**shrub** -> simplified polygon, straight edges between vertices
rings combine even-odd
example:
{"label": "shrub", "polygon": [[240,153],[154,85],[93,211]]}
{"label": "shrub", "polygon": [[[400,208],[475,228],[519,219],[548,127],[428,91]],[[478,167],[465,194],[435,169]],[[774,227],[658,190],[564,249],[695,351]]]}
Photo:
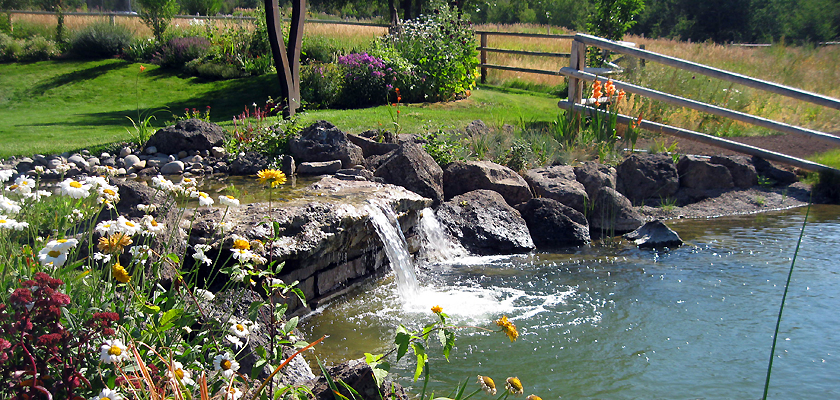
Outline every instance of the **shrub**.
{"label": "shrub", "polygon": [[200,37],[189,37],[181,38],[177,37],[170,40],[165,44],[155,56],[154,62],[164,67],[175,68],[180,68],[185,66],[188,62],[201,57],[207,54],[211,43],[207,39]]}
{"label": "shrub", "polygon": [[48,60],[57,56],[60,54],[56,43],[53,41],[40,36],[37,36],[25,41],[23,45],[23,52],[18,58],[22,61],[41,61]]}
{"label": "shrub", "polygon": [[386,76],[390,73],[382,60],[365,53],[352,53],[345,56],[339,57],[337,63],[344,68],[344,89],[340,103],[345,106],[363,106],[387,103]]}
{"label": "shrub", "polygon": [[151,29],[157,41],[162,42],[164,33],[170,24],[173,17],[178,11],[179,6],[175,0],[139,0],[138,2],[141,8],[141,18],[146,25]]}
{"label": "shrub", "polygon": [[330,108],[339,103],[344,87],[344,70],[335,64],[317,64],[302,65],[300,70],[301,96],[307,107],[314,108]]}
{"label": "shrub", "polygon": [[243,76],[243,72],[235,66],[227,64],[218,63],[201,59],[196,59],[187,63],[185,66],[191,75],[198,76],[210,80],[224,80],[238,78]]}
{"label": "shrub", "polygon": [[150,62],[154,57],[157,52],[159,52],[159,43],[152,38],[135,38],[124,49],[123,55],[126,60],[134,62]]}
{"label": "shrub", "polygon": [[94,59],[109,58],[122,54],[132,43],[133,36],[130,30],[124,26],[119,24],[113,25],[104,21],[100,21],[89,25],[84,28],[73,35],[70,42],[70,49],[73,54],[83,58]]}
{"label": "shrub", "polygon": [[301,52],[301,64],[322,63],[327,63],[334,62],[336,58],[341,52],[340,48],[332,41],[327,38],[319,36],[303,37]]}
{"label": "shrub", "polygon": [[10,36],[0,32],[0,62],[8,62],[15,61],[18,55],[22,52],[22,48],[21,44]]}
{"label": "shrub", "polygon": [[426,101],[448,101],[464,95],[475,86],[475,79],[478,63],[474,33],[470,23],[464,21],[445,3],[433,4],[433,13],[404,23],[402,31],[387,36],[383,39],[385,45],[393,47],[405,60],[417,66],[416,72],[420,78],[418,82],[422,83],[422,90]]}

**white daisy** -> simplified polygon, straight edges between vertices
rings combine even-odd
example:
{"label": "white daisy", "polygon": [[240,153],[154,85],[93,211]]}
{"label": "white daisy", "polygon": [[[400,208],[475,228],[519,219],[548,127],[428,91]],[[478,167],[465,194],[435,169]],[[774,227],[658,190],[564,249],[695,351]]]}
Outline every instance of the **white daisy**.
{"label": "white daisy", "polygon": [[117,222],[113,220],[106,220],[99,223],[95,228],[96,232],[102,236],[107,236],[116,232],[117,226]]}
{"label": "white daisy", "polygon": [[66,163],[62,163],[60,164],[54,168],[57,173],[62,175],[69,171],[72,167],[68,164]]}
{"label": "white daisy", "polygon": [[100,361],[108,364],[120,362],[128,359],[127,347],[118,339],[108,339],[100,346]]}
{"label": "white daisy", "polygon": [[115,204],[119,202],[120,198],[117,187],[105,184],[98,187],[97,191],[98,195],[97,202],[100,204],[105,204],[109,209],[113,208]]}
{"label": "white daisy", "polygon": [[152,215],[146,214],[140,221],[140,223],[144,229],[143,234],[149,236],[153,236],[163,232],[165,229],[164,225],[156,221]]}
{"label": "white daisy", "polygon": [[62,195],[66,195],[71,197],[75,199],[87,198],[92,187],[88,184],[77,181],[72,178],[67,178],[59,184],[60,192]]}
{"label": "white daisy", "polygon": [[232,386],[228,388],[224,388],[225,392],[225,400],[238,400],[242,397],[244,393],[237,388]]}
{"label": "white daisy", "polygon": [[116,223],[115,231],[123,233],[128,236],[131,236],[141,231],[142,227],[136,223],[132,221],[125,218],[124,216],[120,215],[117,220]]}
{"label": "white daisy", "polygon": [[15,181],[15,185],[17,186],[17,190],[21,193],[26,194],[30,193],[35,187],[35,180],[25,175],[20,175]]}
{"label": "white daisy", "polygon": [[16,202],[4,196],[0,195],[0,211],[3,211],[9,214],[18,214],[21,210],[21,206]]}
{"label": "white daisy", "polygon": [[214,300],[215,296],[213,293],[207,290],[198,288],[194,290],[194,291],[197,296],[202,298],[208,301],[210,301]]}
{"label": "white daisy", "polygon": [[181,363],[177,361],[173,361],[173,362],[169,369],[167,370],[166,375],[171,379],[179,381],[186,386],[192,386],[196,383],[191,377],[191,370],[185,369]]}
{"label": "white daisy", "polygon": [[231,378],[236,372],[239,368],[239,363],[228,353],[224,353],[216,356],[214,359],[213,363],[215,371],[219,371],[226,378]]}
{"label": "white daisy", "polygon": [[139,204],[136,206],[138,210],[148,214],[148,213],[152,213],[157,210],[157,206],[153,204],[147,205],[143,204]]}
{"label": "white daisy", "polygon": [[214,201],[207,193],[199,191],[193,191],[190,195],[191,197],[196,198],[199,200],[199,205],[202,206],[208,206],[208,207],[214,204]]}
{"label": "white daisy", "polygon": [[5,170],[0,170],[0,182],[5,182],[9,180],[14,174],[16,170],[7,169],[3,169]]}
{"label": "white daisy", "polygon": [[102,389],[102,391],[96,396],[90,399],[93,400],[124,400],[124,398],[118,391],[110,389],[106,387]]}
{"label": "white daisy", "polygon": [[62,252],[66,252],[73,248],[77,246],[79,242],[77,239],[69,238],[71,239],[60,239],[52,240],[45,245],[51,250],[56,250]]}
{"label": "white daisy", "polygon": [[229,332],[237,336],[237,337],[244,338],[249,336],[250,332],[246,321],[241,321],[235,318],[231,317],[228,321],[230,325],[229,328]]}
{"label": "white daisy", "polygon": [[93,258],[94,260],[102,262],[103,264],[107,264],[111,259],[112,256],[109,254],[104,254],[100,252],[96,252],[95,254],[94,252]]}
{"label": "white daisy", "polygon": [[230,207],[236,207],[240,206],[240,201],[232,196],[228,196],[223,195],[219,196],[219,203],[222,205]]}
{"label": "white daisy", "polygon": [[237,336],[233,335],[226,335],[225,338],[238,349],[243,347],[245,345],[244,344]]}
{"label": "white daisy", "polygon": [[49,266],[55,268],[61,267],[67,260],[67,253],[56,250],[52,250],[48,247],[46,247],[39,251],[38,258],[41,265],[45,266]]}

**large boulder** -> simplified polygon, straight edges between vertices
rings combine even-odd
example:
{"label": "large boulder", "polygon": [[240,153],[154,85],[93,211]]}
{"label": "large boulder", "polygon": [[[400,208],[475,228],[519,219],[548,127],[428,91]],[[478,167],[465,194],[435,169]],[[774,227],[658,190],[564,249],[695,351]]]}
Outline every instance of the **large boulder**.
{"label": "large boulder", "polygon": [[416,193],[433,200],[434,205],[440,204],[444,197],[443,186],[443,171],[431,156],[424,151],[420,145],[409,142],[403,142],[398,149],[384,157],[375,170],[374,176],[382,178],[385,182],[401,186]]}
{"label": "large boulder", "polygon": [[366,137],[349,134],[347,136],[349,141],[358,146],[359,146],[362,151],[364,159],[375,155],[383,155],[395,150],[399,147],[397,143],[385,142],[380,142]]}
{"label": "large boulder", "polygon": [[625,233],[634,230],[643,224],[644,220],[640,213],[634,208],[630,200],[614,189],[607,187],[602,187],[596,195],[596,200],[593,204],[593,208],[589,216],[590,232],[593,236],[602,237]]}
{"label": "large boulder", "polygon": [[[327,372],[335,383],[341,381],[354,389],[355,393],[351,393],[344,385],[337,383],[341,395],[348,399],[367,400],[380,400],[384,399],[395,400],[408,400],[408,396],[400,384],[386,379],[381,386],[376,385],[372,368],[363,360],[350,360],[333,367],[327,368]],[[338,397],[331,389],[327,380],[323,375],[310,383],[315,400],[333,400]]]}
{"label": "large boulder", "polygon": [[315,162],[341,160],[343,168],[350,168],[356,165],[362,165],[364,161],[362,149],[350,141],[345,133],[327,121],[320,120],[304,129],[290,140],[289,145],[291,155],[300,162]]}
{"label": "large boulder", "polygon": [[798,182],[798,178],[796,174],[790,171],[777,167],[761,157],[753,156],[752,161],[758,175],[770,180],[770,183],[777,185],[789,185],[793,183]]}
{"label": "large boulder", "polygon": [[458,161],[448,164],[444,170],[443,181],[444,199],[450,199],[455,196],[479,189],[492,190],[501,194],[509,205],[513,206],[528,201],[532,196],[527,182],[518,174],[510,168],[488,161]]}
{"label": "large boulder", "polygon": [[674,196],[679,188],[679,173],[671,157],[665,154],[633,154],[625,159],[616,169],[617,175],[616,189],[634,204],[643,204],[648,198],[668,198]]}
{"label": "large boulder", "polygon": [[596,196],[601,187],[607,187],[615,189],[616,185],[616,169],[610,166],[591,161],[588,161],[574,167],[574,173],[576,178],[584,187],[587,194],[591,201],[596,200]]}
{"label": "large boulder", "polygon": [[518,211],[507,204],[503,197],[499,193],[488,190],[476,190],[455,197],[438,208],[436,214],[442,225],[468,250],[476,254],[485,255],[517,253],[527,252],[535,248],[526,223]]}
{"label": "large boulder", "polygon": [[188,152],[192,150],[210,150],[214,147],[223,146],[224,142],[224,131],[220,126],[197,119],[180,120],[174,125],[159,130],[145,143],[145,148],[154,147],[169,154],[176,154],[182,151]]}
{"label": "large boulder", "polygon": [[525,221],[535,244],[538,248],[552,248],[568,246],[578,246],[588,244],[590,240],[588,221],[583,214],[552,199],[544,198],[533,198],[516,207]]}
{"label": "large boulder", "polygon": [[734,187],[732,176],[728,168],[722,165],[710,163],[708,160],[694,156],[684,155],[680,159],[677,165],[678,172],[680,177],[680,186],[685,188],[703,190],[729,189]]}
{"label": "large boulder", "polygon": [[541,197],[553,199],[584,214],[586,206],[591,202],[583,184],[577,181],[574,167],[570,166],[559,165],[544,168],[532,169],[525,172],[524,178],[532,188],[536,197]]}
{"label": "large boulder", "polygon": [[229,165],[229,173],[232,175],[255,175],[259,171],[267,168],[269,164],[269,160],[267,156],[258,152],[246,152],[246,153],[238,155],[234,161]]}
{"label": "large boulder", "polygon": [[744,189],[752,187],[758,184],[757,172],[749,157],[743,156],[711,156],[710,163],[722,165],[728,168],[732,177],[734,186],[740,188]]}
{"label": "large boulder", "polygon": [[639,248],[679,247],[683,242],[677,233],[671,229],[660,220],[656,220],[647,223],[635,230],[624,235],[625,239],[632,240]]}

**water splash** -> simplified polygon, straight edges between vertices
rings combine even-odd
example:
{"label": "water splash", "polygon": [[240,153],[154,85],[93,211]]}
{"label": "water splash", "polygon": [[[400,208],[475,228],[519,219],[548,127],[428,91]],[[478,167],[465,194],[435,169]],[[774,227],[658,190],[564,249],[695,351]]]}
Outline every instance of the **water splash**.
{"label": "water splash", "polygon": [[433,210],[429,208],[424,208],[421,213],[420,224],[420,234],[422,238],[422,255],[425,261],[446,263],[468,255],[468,253],[461,244],[448,235],[437,219]]}
{"label": "water splash", "polygon": [[416,297],[419,290],[419,286],[411,257],[408,251],[407,243],[395,214],[391,208],[383,204],[370,202],[365,207],[378,234],[384,245],[387,256],[395,273],[398,291],[403,301],[407,302]]}

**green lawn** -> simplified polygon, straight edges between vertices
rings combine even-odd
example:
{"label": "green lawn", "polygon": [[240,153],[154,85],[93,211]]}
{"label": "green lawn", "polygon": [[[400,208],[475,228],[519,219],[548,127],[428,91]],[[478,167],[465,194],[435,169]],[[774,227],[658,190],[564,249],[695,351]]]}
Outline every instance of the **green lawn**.
{"label": "green lawn", "polygon": [[[201,110],[211,107],[211,121],[227,127],[231,125],[232,118],[253,103],[263,103],[270,95],[276,97],[279,90],[276,76],[270,75],[226,81],[208,82],[176,74],[153,65],[145,65],[145,71],[140,73],[140,65],[119,60],[50,62],[0,64],[0,158],[13,155],[52,154],[132,140],[131,123],[126,117],[137,119],[138,107],[141,112],[161,110],[153,124],[159,128],[175,114],[183,114],[185,107]],[[545,94],[483,86],[473,91],[468,99],[450,103],[401,105],[400,124],[407,133],[443,128],[461,128],[472,120],[481,119],[489,126],[499,126],[504,123],[516,125],[553,120],[558,114],[557,99]],[[318,110],[303,114],[304,121],[328,120],[347,132],[356,133],[380,127],[391,130],[393,121],[387,106],[353,110]]]}

